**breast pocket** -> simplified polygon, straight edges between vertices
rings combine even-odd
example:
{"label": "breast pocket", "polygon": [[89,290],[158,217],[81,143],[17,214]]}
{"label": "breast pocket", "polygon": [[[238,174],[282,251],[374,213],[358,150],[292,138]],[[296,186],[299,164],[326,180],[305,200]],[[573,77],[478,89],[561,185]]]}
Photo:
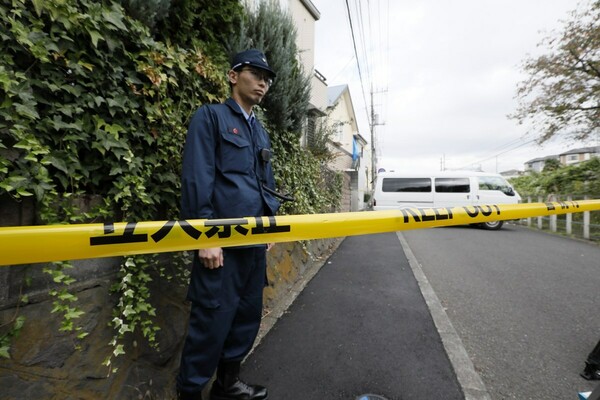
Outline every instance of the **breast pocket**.
{"label": "breast pocket", "polygon": [[222,172],[249,173],[252,169],[253,158],[252,156],[253,152],[250,142],[241,136],[227,132],[221,134],[221,168]]}

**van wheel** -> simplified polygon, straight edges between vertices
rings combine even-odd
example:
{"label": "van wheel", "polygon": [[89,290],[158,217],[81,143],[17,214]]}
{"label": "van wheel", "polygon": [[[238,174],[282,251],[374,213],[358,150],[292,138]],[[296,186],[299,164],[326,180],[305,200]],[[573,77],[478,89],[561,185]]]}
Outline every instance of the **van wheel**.
{"label": "van wheel", "polygon": [[483,223],[482,222],[481,227],[487,230],[500,230],[503,225],[503,221],[488,221],[490,222]]}

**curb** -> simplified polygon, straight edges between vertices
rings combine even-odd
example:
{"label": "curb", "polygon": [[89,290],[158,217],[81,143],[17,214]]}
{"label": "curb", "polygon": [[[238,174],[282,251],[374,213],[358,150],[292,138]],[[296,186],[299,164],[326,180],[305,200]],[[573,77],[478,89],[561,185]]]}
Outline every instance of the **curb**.
{"label": "curb", "polygon": [[408,260],[414,275],[417,281],[439,334],[448,357],[456,375],[459,384],[465,396],[465,400],[492,400],[481,378],[475,369],[462,342],[433,289],[429,283],[409,245],[401,232],[397,232],[398,238]]}

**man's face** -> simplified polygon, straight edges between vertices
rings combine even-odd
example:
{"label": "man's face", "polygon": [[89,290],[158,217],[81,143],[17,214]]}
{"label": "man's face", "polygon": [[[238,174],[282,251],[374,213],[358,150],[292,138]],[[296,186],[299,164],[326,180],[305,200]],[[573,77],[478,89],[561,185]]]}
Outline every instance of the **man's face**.
{"label": "man's face", "polygon": [[252,106],[260,103],[268,91],[272,82],[270,75],[267,71],[261,69],[248,66],[246,66],[237,71],[230,71],[229,75],[230,81],[233,86],[233,93],[238,95],[242,101]]}

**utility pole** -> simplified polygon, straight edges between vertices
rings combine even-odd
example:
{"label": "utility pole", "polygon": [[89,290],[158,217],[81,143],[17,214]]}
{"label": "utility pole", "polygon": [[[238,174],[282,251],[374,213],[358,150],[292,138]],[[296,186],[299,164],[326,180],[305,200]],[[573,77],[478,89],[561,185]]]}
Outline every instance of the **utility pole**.
{"label": "utility pole", "polygon": [[[375,114],[374,103],[373,97],[374,93],[373,88],[371,83],[370,99],[371,103],[370,124],[371,146],[371,184],[374,184],[377,172],[376,171],[376,164],[377,158],[376,149],[376,145],[375,126],[384,124],[378,122],[378,114]],[[376,93],[382,93],[387,92],[387,90],[383,90]]]}

